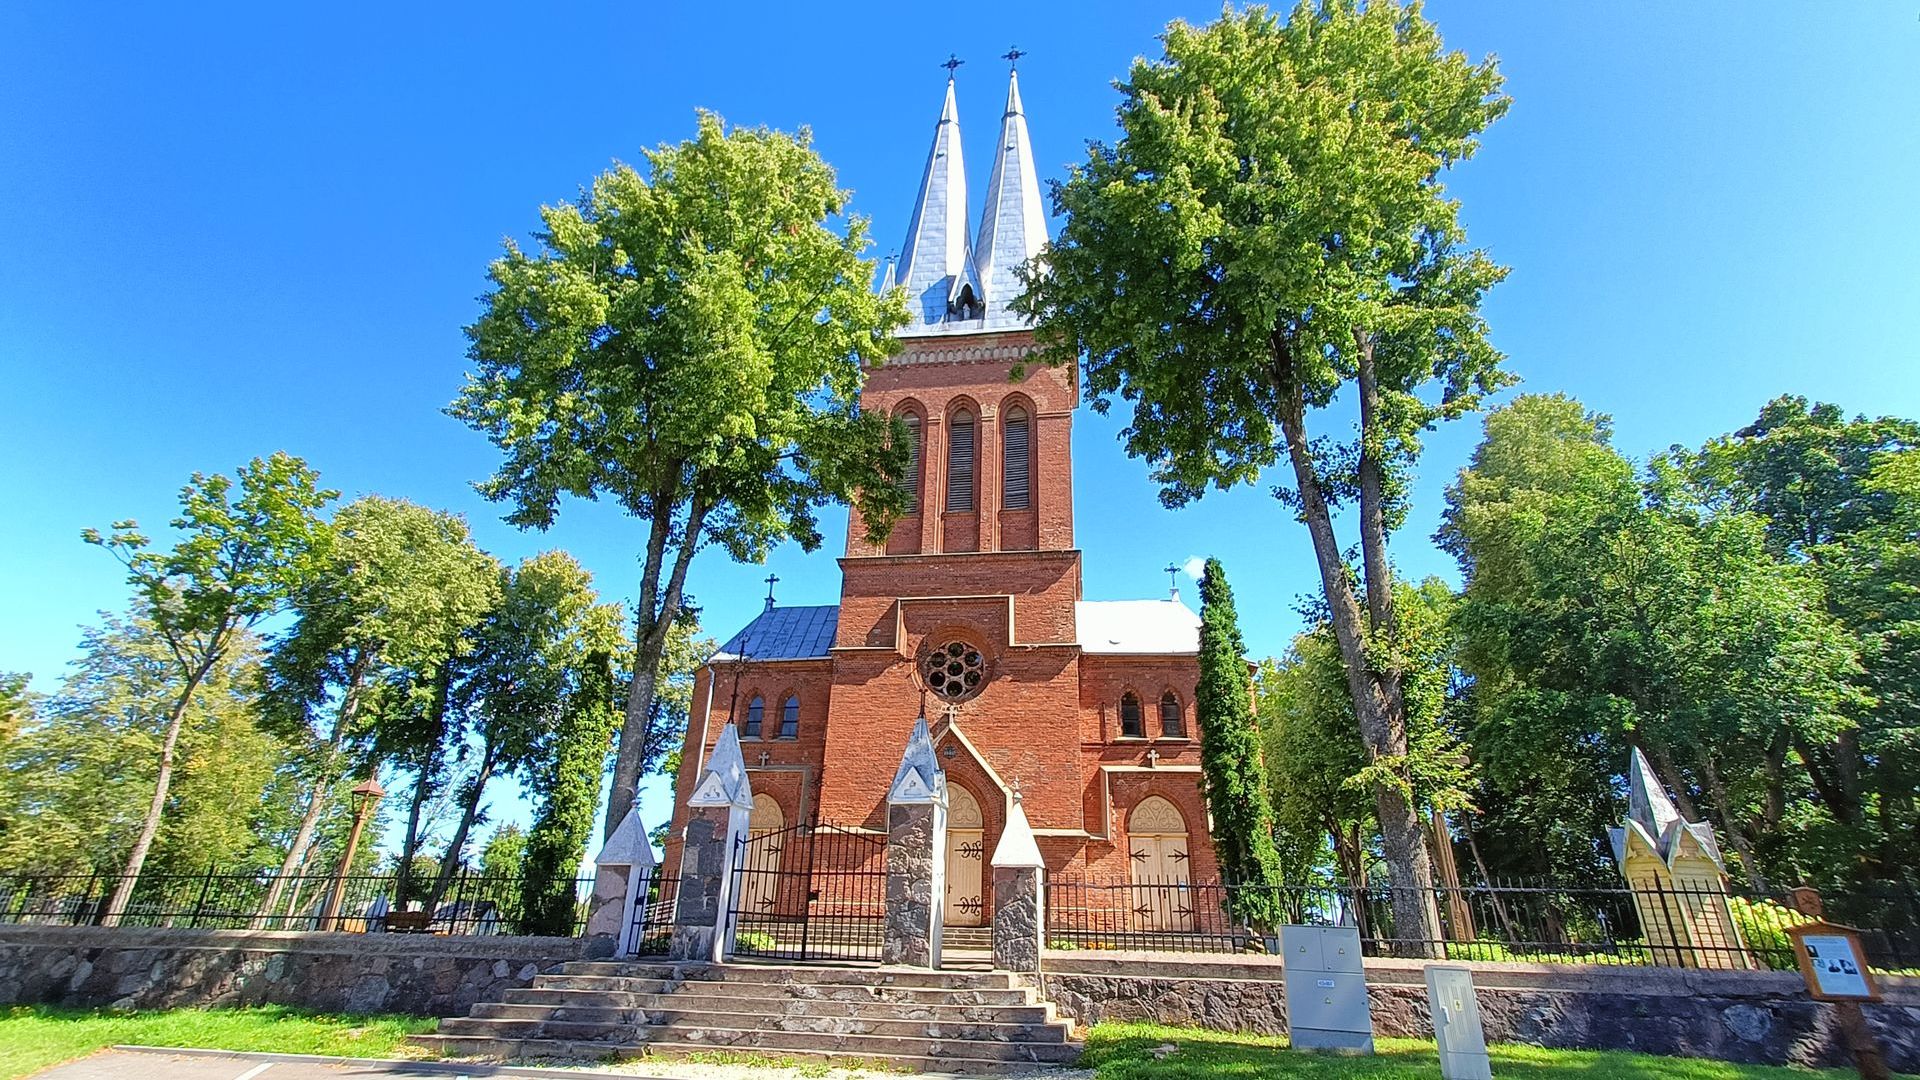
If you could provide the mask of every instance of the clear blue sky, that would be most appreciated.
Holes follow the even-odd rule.
[[[509,560],[555,545],[581,556],[610,597],[632,592],[640,530],[604,506],[568,506],[550,535],[517,533],[469,488],[496,463],[486,441],[441,414],[465,368],[463,335],[501,237],[526,233],[540,204],[566,198],[612,160],[691,133],[696,106],[745,124],[808,125],[887,251],[899,246],[938,107],[947,52],[960,54],[961,122],[978,205],[1006,81],[998,55],[1017,42],[1036,155],[1049,177],[1112,129],[1113,80],[1172,17],[1213,18],[1211,3],[725,5],[642,3],[395,5],[93,5],[31,0],[0,7],[0,362],[6,377],[0,440],[0,670],[31,670],[51,690],[92,613],[125,603],[119,567],[77,533],[128,516],[161,526],[183,478],[281,448],[305,457],[349,496],[376,491],[466,513],[485,547]],[[1452,47],[1499,55],[1516,105],[1451,182],[1474,240],[1514,270],[1488,306],[1494,334],[1528,391],[1564,391],[1615,417],[1619,446],[1636,456],[1733,429],[1783,391],[1835,401],[1849,410],[1919,416],[1920,0],[1571,4],[1434,2],[1428,8]],[[1105,422],[1083,410],[1076,431],[1078,530],[1092,599],[1158,595],[1167,561],[1214,553],[1226,560],[1253,652],[1279,653],[1297,627],[1294,599],[1316,585],[1304,533],[1263,491],[1247,490],[1169,514]],[[1479,435],[1473,420],[1433,437],[1396,557],[1407,572],[1452,572],[1428,543],[1444,487]],[[698,563],[690,582],[714,632],[729,632],[759,608],[765,568],[732,566],[716,551]],[[782,602],[831,603],[837,596],[837,531],[820,554],[776,553]],[[503,790],[495,815],[519,817]]]

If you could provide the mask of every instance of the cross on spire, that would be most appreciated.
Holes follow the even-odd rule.
[[[1175,563],[1170,563],[1163,571],[1169,574],[1170,584],[1170,595],[1177,600],[1179,596],[1179,589],[1178,576],[1181,568]]]
[[[1017,69],[1017,61],[1028,53],[1017,48],[1017,46],[1011,46],[1008,52],[1004,54],[1000,57],[1009,61],[1010,69]]]
[[[954,74],[958,67],[963,65],[965,61],[957,58],[957,55],[950,53],[948,60],[939,65],[945,68],[949,71],[949,75],[950,81],[954,76]]]
[[[778,576],[770,573],[764,580],[768,587],[766,602],[766,610],[772,610],[775,606],[774,587],[780,580]]]

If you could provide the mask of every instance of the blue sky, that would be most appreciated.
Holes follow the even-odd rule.
[[[184,477],[281,448],[304,456],[348,496],[376,491],[466,513],[485,547],[508,560],[558,545],[583,558],[609,597],[633,592],[641,530],[606,506],[569,505],[549,535],[518,533],[469,488],[496,464],[486,441],[442,414],[465,370],[463,337],[500,239],[532,228],[538,205],[568,197],[612,160],[691,133],[696,106],[743,124],[809,125],[886,252],[898,248],[940,101],[945,55],[958,52],[962,127],[978,205],[1006,78],[998,55],[1018,43],[1035,152],[1049,177],[1113,130],[1111,83],[1172,18],[1211,19],[1217,5],[1161,3],[791,4],[125,5],[19,2],[0,7],[0,354],[6,390],[0,427],[0,670],[31,670],[51,690],[92,613],[125,603],[118,564],[78,540],[79,530],[129,516],[159,527]],[[1615,417],[1618,445],[1635,456],[1731,430],[1783,391],[1831,400],[1851,411],[1920,415],[1916,182],[1920,169],[1920,1],[1569,4],[1433,2],[1427,7],[1453,48],[1499,56],[1516,104],[1451,182],[1473,239],[1514,270],[1487,307],[1494,336],[1528,391],[1564,391]],[[1305,534],[1262,490],[1246,489],[1177,513],[1160,510],[1142,464],[1121,455],[1112,422],[1082,410],[1075,434],[1078,528],[1089,598],[1159,595],[1167,561],[1214,553],[1227,563],[1252,651],[1277,654],[1297,628],[1295,598],[1316,585]],[[1429,543],[1444,487],[1479,435],[1472,420],[1433,436],[1395,558],[1414,575],[1453,570]],[[690,581],[713,631],[728,633],[760,607],[765,570],[707,554]],[[837,530],[814,557],[783,549],[772,559],[783,603],[832,603],[837,595]],[[522,817],[503,788],[495,816]]]

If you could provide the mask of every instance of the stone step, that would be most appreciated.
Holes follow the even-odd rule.
[[[502,991],[501,999],[504,1004],[533,1006],[616,1009],[645,1007],[657,1000],[664,1000],[668,995],[661,993],[606,990],[568,989],[535,986],[522,988],[508,988]]]
[[[557,970],[540,979],[614,977],[659,980],[682,978],[689,980],[784,984],[788,983],[905,986],[951,989],[1005,989],[1014,986],[1013,977],[1005,972],[951,972],[921,969],[790,964],[734,963],[718,965],[689,965],[677,968],[662,965],[599,961],[578,961],[562,964]]]
[[[677,1037],[679,1033],[711,1028],[741,1031],[793,1033],[809,1035],[876,1036],[895,1038],[934,1040],[964,1040],[970,1042],[1059,1044],[1067,1042],[1070,1033],[1067,1024],[1054,1022],[1023,1023],[997,1020],[977,1021],[962,1019],[888,1019],[820,1016],[809,1014],[734,1013],[707,1009],[665,1009],[651,1015],[653,1027],[666,1029],[665,1037]]]
[[[684,997],[749,997],[780,1001],[811,1001],[824,1000],[968,1005],[1011,1006],[1032,1004],[1035,1000],[1033,991],[1022,988],[970,990],[888,986],[862,986],[851,984],[777,984],[722,982],[698,980],[681,984],[674,993]]]
[[[962,1072],[955,1061],[993,1061],[1046,1064],[1068,1064],[1078,1060],[1080,1045],[1066,1042],[974,1042],[933,1038],[704,1027],[673,1025],[651,1035],[648,1048],[665,1054],[681,1048],[782,1055],[811,1053],[846,1058],[881,1060],[905,1058],[944,1062],[944,1071]]]
[[[992,1022],[1035,1024],[1052,1022],[1057,1015],[1047,1003],[977,1005],[942,1002],[899,1002],[845,1001],[823,999],[783,1001],[761,998],[682,994],[663,996],[644,1008],[655,1016],[662,1011],[732,1013],[771,1016],[845,1017],[872,1020],[938,1021],[943,1023]]]
[[[632,993],[655,993],[668,992],[676,983],[665,979],[580,974],[543,974],[535,978],[531,988],[550,990],[571,990],[610,991]]]
[[[629,1043],[638,1041],[637,1030],[644,1026],[629,1022],[621,1023],[570,1021],[544,1018],[530,1019],[470,1017],[443,1018],[437,1026],[437,1034],[448,1036],[469,1036],[508,1040],[540,1039],[599,1044],[612,1043]]]
[[[578,1061],[634,1060],[648,1052],[643,1043],[618,1044],[601,1042],[578,1042],[556,1039],[534,1038],[498,1038],[487,1036],[457,1036],[432,1034],[408,1036],[407,1042],[433,1052],[443,1057],[493,1060],[497,1061],[539,1059]]]
[[[500,1002],[484,1002],[475,1005],[468,1016],[475,1019],[519,1020],[548,1020],[568,1022],[639,1025],[649,1023],[650,1009],[643,1007],[606,1007],[578,1005],[521,1004]],[[656,1000],[663,1002],[670,999],[663,996]]]

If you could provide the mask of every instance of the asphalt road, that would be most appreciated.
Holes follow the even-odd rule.
[[[36,1074],[34,1080],[340,1080],[351,1077],[400,1077],[421,1080],[482,1080],[494,1077],[538,1077],[576,1080],[613,1075],[587,1071],[521,1068],[468,1063],[394,1063],[257,1054],[129,1050],[109,1050]],[[647,1080],[626,1073],[623,1080]]]

